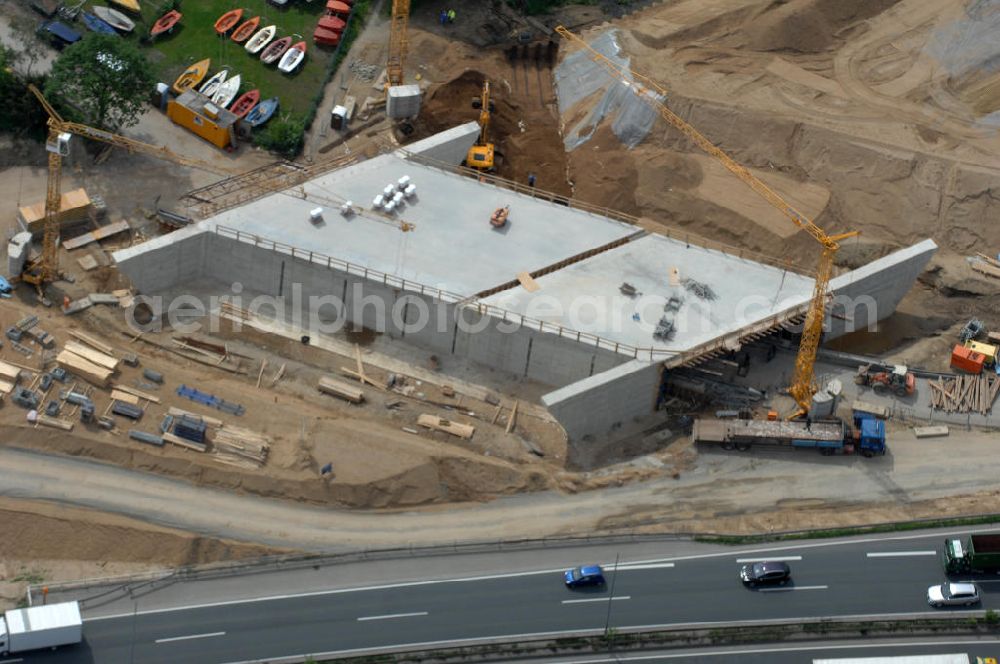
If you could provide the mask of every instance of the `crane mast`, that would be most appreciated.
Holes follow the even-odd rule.
[[[58,217],[61,207],[61,174],[62,158],[67,155],[71,136],[75,135],[125,149],[130,152],[141,154],[226,177],[241,174],[238,170],[221,167],[216,163],[185,157],[167,148],[142,142],[79,123],[64,120],[34,84],[29,84],[29,89],[48,114],[48,125],[49,133],[46,145],[49,156],[42,253],[39,258],[27,266],[20,276],[21,280],[34,286],[42,302],[49,303],[44,295],[44,285],[59,278],[58,247],[60,232]],[[269,187],[261,182],[251,186],[260,194],[281,193],[280,187]],[[367,218],[385,222],[381,217],[361,208],[357,208],[357,212]],[[401,221],[397,224],[403,231],[411,230],[414,225]],[[314,198],[303,193],[294,195],[304,199]],[[336,200],[337,206],[345,201]]]
[[[387,77],[386,91],[393,86],[404,85],[404,68],[408,47],[408,19],[410,11],[410,0],[393,0],[389,42],[389,50],[386,69]]]
[[[667,95],[666,89],[644,75],[617,64],[593,48],[583,39],[562,26],[556,26],[555,31],[566,39],[583,47],[591,59],[601,65],[616,79],[633,90],[636,96],[654,110],[666,121],[721,164],[821,245],[821,253],[816,270],[814,289],[804,323],[792,383],[788,390],[802,413],[808,412],[817,389],[815,382],[815,359],[822,336],[828,287],[833,270],[833,262],[841,240],[858,235],[856,231],[829,236],[807,216],[799,211],[745,167],[737,162],[669,108],[663,101]]]

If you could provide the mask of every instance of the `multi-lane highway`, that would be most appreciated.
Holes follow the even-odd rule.
[[[299,570],[274,577],[263,575],[203,582],[208,585],[172,587],[115,604],[91,607],[85,611],[85,642],[81,647],[36,655],[18,655],[25,662],[212,662],[236,662],[307,653],[370,652],[393,645],[462,643],[498,637],[602,632],[606,625],[618,628],[669,625],[697,625],[778,619],[935,613],[925,602],[926,586],[944,580],[938,556],[944,534],[874,537],[734,549],[670,542],[597,549],[573,549],[488,557],[479,562],[464,557],[393,563],[381,562],[376,569]],[[785,588],[750,590],[738,583],[738,565],[758,559],[785,560],[792,566],[793,582]],[[607,566],[608,587],[592,591],[568,591],[560,581],[563,567],[597,561]],[[1000,577],[980,580],[984,608],[1000,608]],[[783,661],[812,661],[808,654],[798,658]]]

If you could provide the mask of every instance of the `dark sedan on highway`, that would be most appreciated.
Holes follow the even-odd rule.
[[[740,572],[740,579],[747,586],[770,585],[785,585],[790,579],[790,568],[785,562],[779,562],[762,561],[742,565]]]

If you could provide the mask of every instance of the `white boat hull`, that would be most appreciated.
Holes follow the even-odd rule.
[[[278,69],[284,73],[291,73],[304,61],[305,52],[297,49],[291,49],[284,54],[278,65]]]
[[[222,70],[210,78],[199,88],[199,92],[209,97],[214,96],[225,82],[228,75],[228,70]]]
[[[276,26],[272,25],[262,29],[252,36],[245,46],[245,50],[252,54],[258,54],[269,43],[273,40],[277,30]]]
[[[212,98],[213,103],[222,108],[227,108],[234,100],[239,92],[241,81],[241,76],[237,74],[220,85],[219,89]]]

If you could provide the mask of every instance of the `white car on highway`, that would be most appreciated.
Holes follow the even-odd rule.
[[[976,584],[969,582],[961,583],[946,583],[929,587],[927,593],[927,603],[934,607],[961,605],[970,605],[979,603],[980,597]]]

